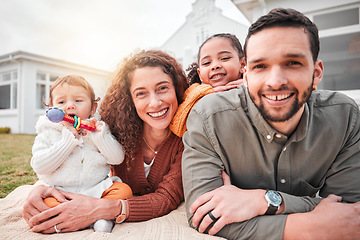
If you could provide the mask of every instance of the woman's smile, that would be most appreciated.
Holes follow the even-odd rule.
[[[169,108],[166,108],[162,110],[157,112],[148,112],[148,116],[149,115],[154,118],[159,118],[163,116],[168,112]]]

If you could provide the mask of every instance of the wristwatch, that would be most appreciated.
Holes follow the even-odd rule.
[[[267,190],[265,194],[265,199],[267,200],[268,204],[268,208],[266,212],[265,211],[265,215],[274,215],[279,209],[282,202],[282,198],[280,194],[278,192],[271,190]]]
[[[121,207],[121,212],[117,217],[116,215],[115,222],[116,223],[121,223],[125,221],[126,219],[126,204],[124,200],[119,200],[121,201],[122,209]]]

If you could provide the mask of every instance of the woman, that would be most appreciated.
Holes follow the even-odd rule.
[[[178,206],[183,199],[183,194],[181,174],[181,159],[183,148],[182,140],[170,131],[169,124],[183,98],[184,92],[187,86],[186,78],[182,69],[175,59],[162,51],[151,50],[141,52],[125,59],[102,103],[100,113],[103,119],[109,126],[112,133],[123,146],[125,153],[125,159],[123,163],[112,168],[111,174],[118,176],[131,187],[135,196],[124,201],[120,200],[97,199],[71,193],[59,192],[55,189],[42,186],[34,188],[24,205],[23,216],[34,232],[50,233],[59,232],[69,232],[84,228],[99,219],[114,219],[118,222],[127,221],[142,221],[165,215]],[[42,198],[53,196],[63,203],[57,207],[50,209],[43,203]]]

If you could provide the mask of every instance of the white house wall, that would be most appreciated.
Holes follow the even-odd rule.
[[[25,57],[17,60],[1,62],[0,67],[0,73],[18,69],[17,92],[17,109],[0,109],[0,127],[11,127],[11,133],[35,134],[35,125],[39,116],[45,114],[45,109],[38,109],[36,106],[36,87],[37,81],[36,77],[38,72],[47,73],[53,76],[62,76],[70,74],[74,74],[82,76],[93,86],[96,96],[102,99],[106,93],[106,91],[111,82],[111,73],[100,70],[95,70],[74,64],[74,68],[70,62],[65,66],[64,62],[59,61],[58,63],[44,60],[45,61],[34,61]]]
[[[19,107],[16,109],[0,109],[0,127],[10,127],[12,132],[19,133],[20,131],[20,120],[18,116],[19,116]],[[15,71],[19,72],[20,66],[21,65],[17,62],[9,62],[6,64],[0,64],[0,72],[7,72],[15,70]],[[20,88],[19,79],[17,83],[18,84],[17,89],[18,87],[17,102],[18,107],[20,104],[20,95],[19,90]],[[20,77],[18,73],[18,75],[18,80]]]
[[[231,33],[237,36],[242,44],[246,36],[248,27],[222,15],[220,9],[211,5],[215,2],[212,0],[199,0],[194,3],[192,12],[188,14],[186,22],[162,45],[161,49],[166,51],[173,55],[182,65],[185,70],[192,62],[196,61],[199,46],[210,36],[217,33]],[[197,8],[210,8],[202,15],[197,17]]]
[[[36,71],[35,71],[33,76],[36,77],[36,72],[39,71],[61,76],[72,74],[77,75],[79,75],[83,77],[91,84],[94,89],[96,97],[100,97],[102,100],[104,96],[105,96],[108,85],[109,87],[110,81],[110,75],[107,77],[104,76],[91,73],[87,73],[82,71],[71,69],[66,69],[53,65],[40,64],[36,66]],[[30,132],[34,132],[34,127],[37,120],[39,116],[44,114],[45,112],[42,110],[34,109],[35,114],[34,115],[32,119],[36,120],[35,121],[24,129],[28,129],[33,130]],[[32,83],[33,86],[36,86],[36,83]],[[33,97],[33,99],[35,99],[35,95],[31,97]],[[36,91],[36,87],[34,90]],[[35,78],[34,81],[36,82]]]
[[[20,99],[18,106],[19,112],[19,119],[20,127],[19,132],[27,134],[35,133],[35,124],[37,119],[36,112],[36,105],[35,101],[36,97],[36,65],[32,62],[24,61],[19,63],[21,66],[21,70],[19,76],[20,89],[18,87],[18,96]],[[15,132],[12,130],[13,134]]]
[[[269,12],[271,9],[280,7],[285,8],[292,8],[302,12],[307,15],[312,12],[317,11],[321,9],[327,9],[337,7],[342,4],[343,6],[355,3],[360,1],[356,0],[300,0],[302,1],[296,0],[247,0],[249,1],[243,0],[231,0],[241,11],[245,11],[244,14],[246,16],[251,16],[247,19],[252,23],[259,17]],[[250,8],[242,7],[248,4],[252,7]]]

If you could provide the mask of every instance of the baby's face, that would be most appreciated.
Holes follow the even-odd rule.
[[[63,109],[68,115],[76,115],[82,119],[86,119],[90,117],[90,115],[94,114],[96,110],[96,103],[92,107],[91,101],[91,97],[90,92],[81,86],[71,85],[65,83],[58,86],[52,91],[52,105]]]

